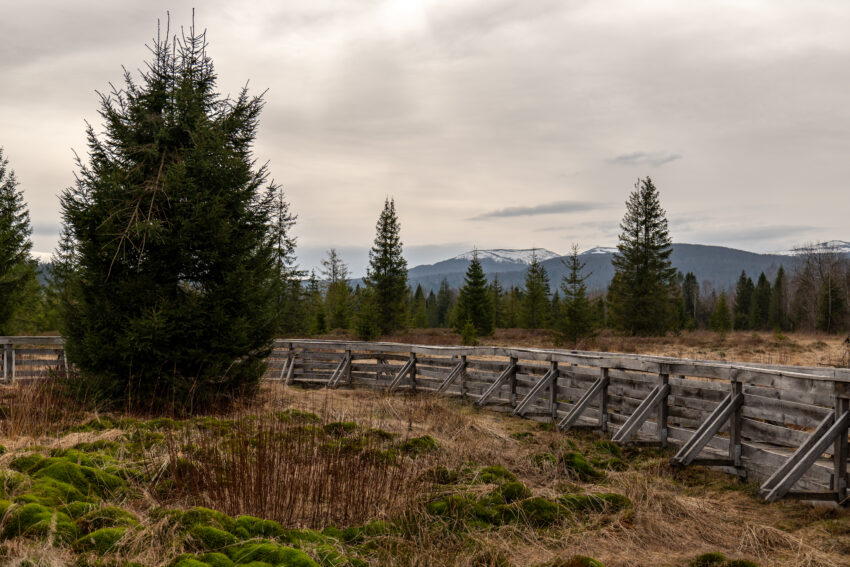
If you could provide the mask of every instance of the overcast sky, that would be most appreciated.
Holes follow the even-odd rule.
[[[683,2],[528,0],[392,0],[225,2],[195,1],[197,27],[205,28],[222,93],[234,93],[247,81],[255,94],[267,89],[255,157],[266,162],[299,216],[296,229],[302,266],[314,267],[327,248],[337,247],[356,275],[363,273],[384,197],[395,197],[409,264],[433,262],[472,248],[545,248],[565,254],[573,242],[583,248],[615,244],[625,201],[637,178],[651,176],[660,192],[675,241],[722,245],[757,251],[783,250],[802,242],[850,238],[850,3],[845,1]],[[58,193],[73,182],[73,150],[86,160],[85,120],[100,128],[96,91],[121,82],[123,66],[132,71],[142,67],[158,22],[170,9],[172,29],[191,23],[191,1],[17,2],[2,0],[0,9],[0,142],[30,206],[35,251],[51,252],[59,233]]]

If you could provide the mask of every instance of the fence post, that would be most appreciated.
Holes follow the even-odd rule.
[[[9,342],[4,345],[3,356],[3,378],[5,382],[10,382],[13,378],[12,374],[10,371],[11,355],[12,349],[11,351],[12,346]]]
[[[467,356],[468,355],[464,354],[460,356],[460,360],[463,364],[463,368],[460,374],[460,381],[461,399],[465,402],[467,398],[467,392],[468,392],[466,384],[467,376],[466,372]]]
[[[742,418],[742,413],[740,405],[730,418],[729,422],[730,426],[729,435],[729,459],[733,462],[733,466],[737,468],[741,466],[742,444],[741,438]],[[732,390],[732,397],[742,394],[742,383],[733,376],[733,380],[731,384]]]
[[[609,418],[608,413],[608,392],[609,380],[605,380],[608,376],[609,372],[609,368],[601,368],[601,374],[603,379],[602,384],[602,388],[600,392],[600,406],[599,427],[602,432],[608,432],[608,422]]]
[[[554,424],[558,424],[558,378],[559,374],[558,369],[558,361],[552,361],[550,367],[553,372],[552,376],[550,379],[550,407],[552,419]]]
[[[847,497],[848,427],[845,426],[835,439],[833,451],[833,463],[834,467],[832,483],[832,488],[836,495],[836,498],[839,503],[844,503]],[[835,383],[835,413],[836,419],[846,412],[850,411],[850,386],[846,383]]]
[[[661,448],[666,448],[668,444],[668,422],[669,409],[666,395],[658,402],[657,415],[657,432],[658,438]],[[669,373],[663,372],[658,375],[659,384],[662,388],[666,385],[669,385]]]
[[[509,380],[510,380],[510,404],[512,408],[515,408],[517,403],[517,377],[516,379],[517,372],[515,371],[511,373]],[[509,360],[509,365],[516,365],[518,362],[518,358],[512,355]]]

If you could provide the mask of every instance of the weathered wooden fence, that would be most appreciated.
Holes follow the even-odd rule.
[[[709,465],[762,482],[762,494],[769,502],[784,498],[847,502],[848,427],[850,423],[850,369],[802,367],[704,361],[611,353],[495,347],[447,347],[397,344],[306,340],[277,340],[265,378],[332,388],[344,385],[362,385],[390,392],[404,390],[456,395],[478,406],[554,423],[560,430],[591,429],[610,434],[615,442],[674,446],[678,451],[671,461],[676,466]],[[1,337],[3,378],[41,377],[66,368],[60,337]]]

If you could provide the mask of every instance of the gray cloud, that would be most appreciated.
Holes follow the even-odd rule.
[[[634,152],[633,153],[623,154],[615,157],[610,160],[611,163],[622,165],[635,166],[649,165],[655,167],[659,167],[663,165],[683,158],[681,154],[658,153]]]
[[[850,74],[834,71],[850,66],[850,5],[843,1],[760,3],[757,8],[713,3],[627,2],[472,0],[441,2],[314,0],[232,2],[209,0],[196,9],[196,23],[206,30],[222,93],[235,92],[249,79],[252,92],[268,91],[254,154],[286,189],[296,214],[302,266],[315,265],[327,248],[351,245],[351,267],[363,266],[384,196],[395,196],[409,262],[431,262],[469,249],[471,227],[477,247],[562,248],[564,236],[579,242],[611,244],[635,177],[651,171],[676,239],[764,249],[785,249],[804,236],[815,240],[845,239],[850,171],[850,106],[845,103]],[[171,10],[173,31],[190,23],[192,3],[187,0],[128,0],[124,2],[8,2],[0,19],[0,109],[0,141],[30,205],[36,250],[52,251],[59,217],[57,193],[73,183],[73,147],[86,160],[85,119],[101,130],[96,90],[107,91],[109,82],[121,84],[121,68],[142,69],[158,22]],[[561,221],[546,214],[568,214],[565,231],[536,229],[533,222],[468,222],[472,219],[542,218],[542,229]],[[770,224],[759,232],[737,228]]]
[[[598,210],[608,208],[609,205],[597,203],[565,201],[556,201],[533,206],[524,206],[508,207],[480,214],[469,219],[470,220],[484,220],[498,218],[504,218],[545,215],[554,214],[564,214],[585,212]]]

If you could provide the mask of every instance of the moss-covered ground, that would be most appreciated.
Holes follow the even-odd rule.
[[[532,566],[548,567],[653,565],[700,566],[847,565],[850,551],[850,518],[845,511],[812,508],[798,503],[763,504],[752,486],[699,467],[678,472],[666,466],[669,454],[653,449],[622,448],[594,434],[561,434],[543,424],[476,410],[457,402],[426,396],[388,396],[366,391],[312,391],[274,385],[263,392],[261,400],[226,415],[176,419],[146,416],[89,415],[47,435],[8,436],[0,440],[0,564],[31,565],[217,567],[417,565]],[[397,496],[365,505],[344,492],[363,488],[359,470],[316,470],[309,473],[336,478],[306,501],[263,481],[286,482],[285,476],[262,476],[263,470],[280,470],[266,450],[294,444],[335,458],[315,461],[332,466],[355,462],[371,467],[372,479],[387,478]],[[209,486],[203,469],[232,463],[210,455],[224,446],[246,451],[258,464],[242,463],[240,470],[253,495],[240,513],[237,497]],[[275,497],[282,500],[279,508],[249,508]],[[288,505],[306,507],[297,513],[281,513]],[[359,461],[340,460],[339,455],[356,455]]]

